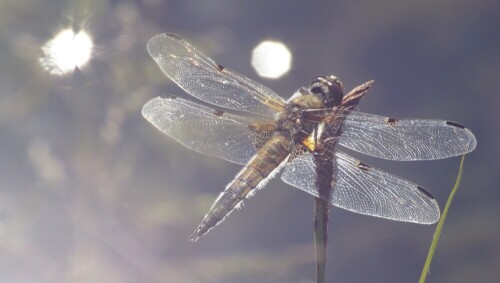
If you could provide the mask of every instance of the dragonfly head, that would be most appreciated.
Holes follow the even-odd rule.
[[[340,80],[336,77],[332,75],[326,76],[319,76],[313,79],[309,86],[309,91],[313,94],[321,96],[324,100],[326,107],[331,107],[339,105],[342,101],[343,97],[343,86]]]

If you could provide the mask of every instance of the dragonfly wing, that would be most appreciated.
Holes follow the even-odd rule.
[[[165,33],[157,35],[150,39],[147,45],[147,49],[164,73],[178,85],[188,93],[202,100],[219,106],[258,114],[272,118],[275,113],[282,110],[285,104],[284,100],[274,92],[268,88],[233,71],[224,67],[198,51],[187,42],[177,35]]]
[[[464,154],[473,151],[476,146],[476,139],[472,132],[463,126],[454,122],[442,120],[407,119],[400,119],[384,117],[371,114],[354,111],[350,111],[345,120],[342,134],[339,140],[339,144],[346,147],[365,154],[380,158],[401,161],[442,159]]]
[[[332,196],[331,203],[336,206],[357,213],[400,221],[424,224],[433,224],[439,219],[440,213],[438,204],[430,194],[418,185],[391,174],[369,166],[344,153],[337,150],[336,156],[337,160],[337,174]],[[286,165],[282,178],[287,183],[318,197],[318,192],[314,185],[317,177],[314,168],[313,155],[306,153],[295,158]]]
[[[281,176],[281,179],[286,183],[290,185],[300,189],[316,197],[319,197],[318,188],[314,185],[317,178],[313,156],[308,152],[299,155],[295,155],[294,157],[289,159]]]
[[[257,140],[257,132],[251,130],[251,125],[259,125],[263,123],[275,123],[271,120],[259,119],[217,111],[190,101],[174,97],[158,97],[151,100],[144,105],[142,109],[142,115],[150,122],[161,131],[185,146],[191,149],[204,154],[217,157],[239,164],[246,164],[257,151],[254,144]]]
[[[334,190],[332,203],[336,206],[355,212],[394,220],[426,224],[430,224],[434,223],[439,219],[440,213],[439,206],[431,194],[421,187],[414,183],[378,169],[371,167],[348,155],[342,152],[337,151],[338,172],[337,183]]]

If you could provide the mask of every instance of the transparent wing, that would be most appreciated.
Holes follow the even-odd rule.
[[[185,146],[200,153],[221,158],[239,164],[246,164],[257,151],[253,144],[255,141],[257,133],[249,129],[249,125],[258,125],[268,121],[217,111],[212,109],[184,99],[172,97],[163,98],[158,97],[151,100],[144,105],[142,109],[142,115],[150,122],[161,131]]]
[[[150,39],[147,45],[147,48],[150,54],[165,74],[188,93],[206,102],[223,107],[259,114],[272,118],[275,113],[283,109],[285,102],[282,98],[268,88],[237,73],[217,63],[208,57],[199,52],[187,42],[177,35],[168,33],[157,35]]]
[[[472,132],[463,126],[454,122],[442,120],[407,119],[400,119],[384,117],[355,111],[351,111],[347,116],[344,123],[343,132],[339,140],[339,144],[346,147],[365,154],[384,159],[403,161],[441,159],[464,154],[473,151],[476,146],[476,139]]]
[[[336,206],[358,213],[368,215],[400,221],[424,224],[433,224],[439,219],[440,213],[438,204],[430,194],[422,188],[411,182],[396,176],[369,166],[337,150],[336,156],[338,165],[331,203]],[[286,165],[282,178],[287,183],[318,197],[318,192],[314,185],[316,176],[312,154],[307,153],[298,156]]]

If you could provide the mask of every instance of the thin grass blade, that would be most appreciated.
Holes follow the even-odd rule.
[[[463,170],[465,155],[463,155],[461,161],[458,175],[454,186],[449,196],[441,217],[436,228],[427,258],[422,271],[419,283],[424,283],[430,270],[430,266],[434,255],[445,220],[455,194],[457,191],[461,181]]]

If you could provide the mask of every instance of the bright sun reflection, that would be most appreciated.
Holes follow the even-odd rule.
[[[262,41],[252,52],[252,56],[251,63],[254,68],[260,76],[273,79],[278,78],[288,72],[291,66],[291,62],[292,56],[290,51],[283,43],[274,41]]]
[[[71,72],[77,67],[80,68],[86,64],[91,57],[93,45],[92,40],[88,34],[88,33],[82,30],[75,34],[72,29],[66,29],[62,31],[49,41],[42,47],[43,55],[40,59],[41,66],[52,74],[60,75]]]

